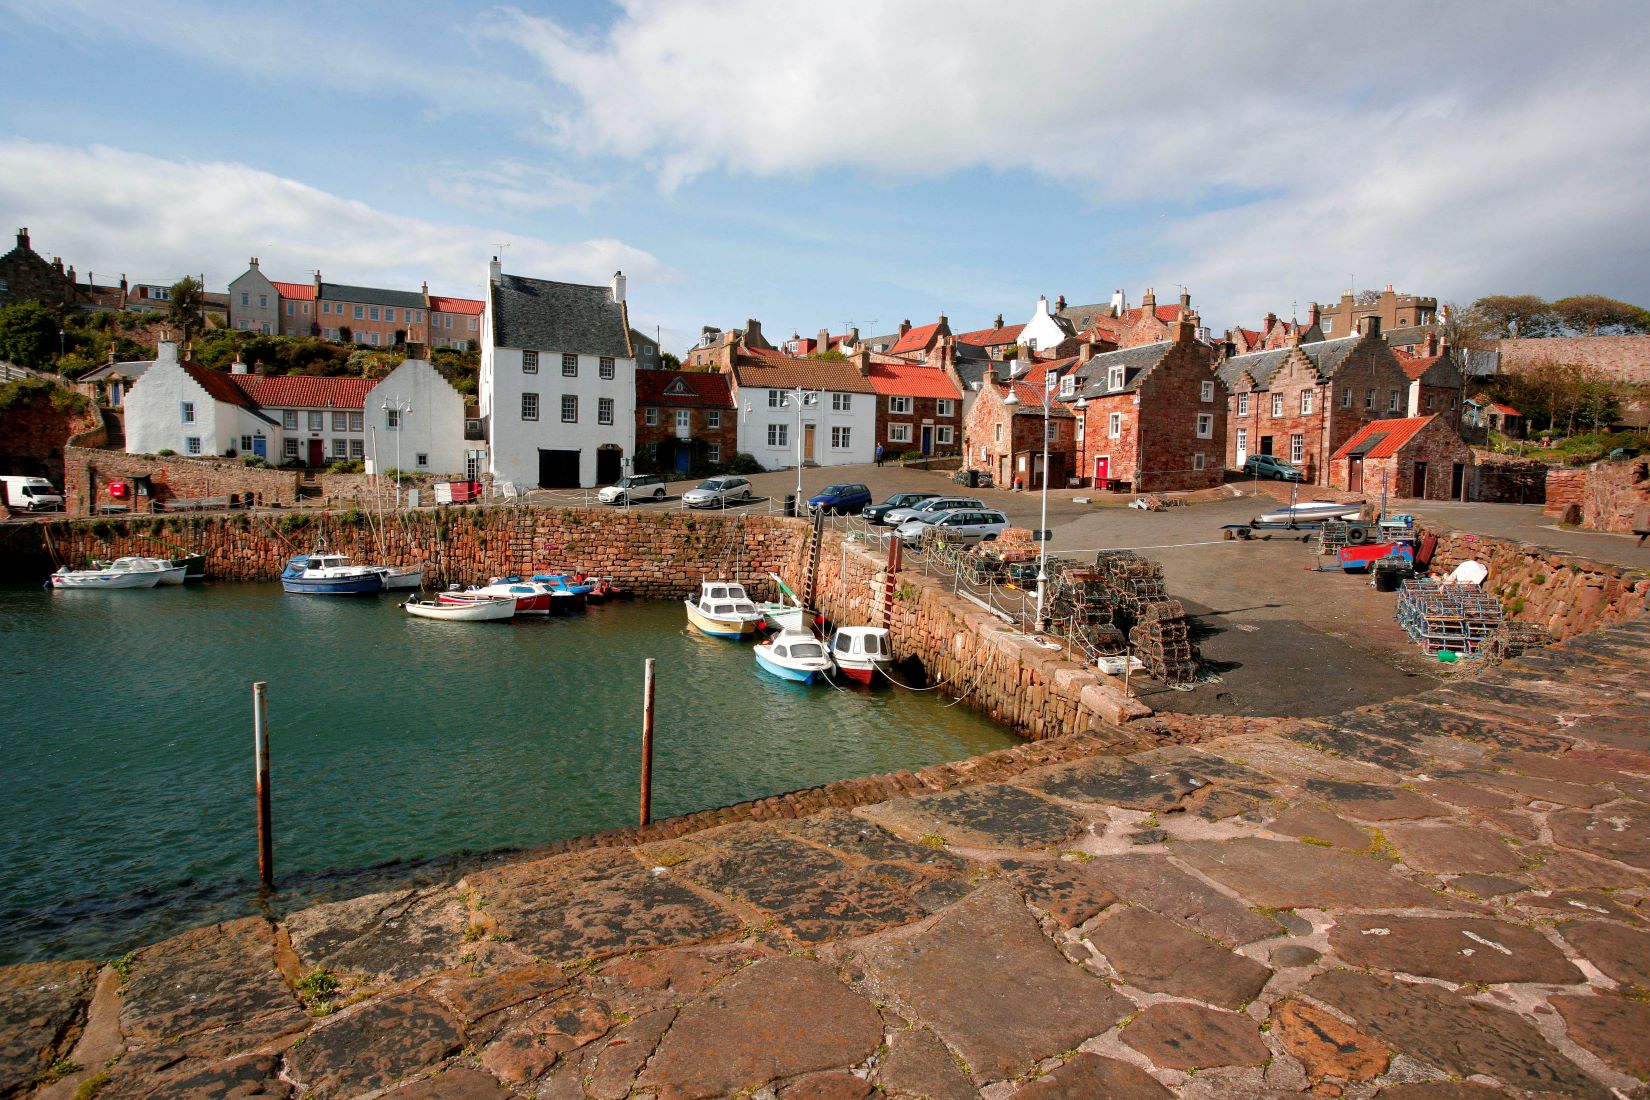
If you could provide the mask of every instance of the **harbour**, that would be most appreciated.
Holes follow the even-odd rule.
[[[430,874],[457,855],[521,849],[635,823],[644,659],[659,661],[652,806],[656,819],[850,778],[969,757],[1014,743],[1010,732],[942,692],[786,682],[758,671],[748,645],[707,637],[687,627],[680,602],[637,600],[592,607],[584,613],[482,625],[420,621],[401,612],[396,596],[330,599],[283,594],[276,583],[213,583],[131,592],[50,591],[19,586],[0,589],[0,636],[7,647],[9,690],[0,694],[0,797],[7,808],[0,853],[9,887],[0,909],[0,962],[68,956],[111,956],[167,931],[257,911],[250,683],[269,682],[277,905],[355,893]]]

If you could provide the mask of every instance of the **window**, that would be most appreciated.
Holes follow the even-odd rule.
[[[935,428],[935,435],[936,443],[942,445],[949,445],[954,443],[954,427],[947,425],[942,425]]]
[[[910,424],[889,424],[888,429],[888,441],[898,443],[909,443],[912,438],[912,429]]]
[[[721,414],[720,410],[709,410],[706,414],[706,427],[712,429],[719,429],[721,426]]]
[[[1425,406],[1428,411],[1433,410],[1435,403],[1435,399],[1434,395],[1429,394],[1426,398]]]
[[[365,450],[364,441],[360,439],[352,439],[349,441],[350,447],[350,457],[353,459],[363,459],[365,456]]]
[[[1283,408],[1284,398],[1281,393],[1274,393],[1271,398],[1271,417],[1278,418],[1283,416]]]
[[[197,455],[201,454],[201,442],[200,437],[190,436],[185,438],[185,448],[186,454],[193,455]]]
[[[427,468],[429,464],[428,453],[417,453],[415,460],[417,468]]]
[[[523,373],[528,374],[534,374],[538,373],[539,365],[539,356],[537,350],[527,350],[522,353],[522,365]]]
[[[268,298],[267,294],[260,294],[260,308],[267,308],[268,304]]]
[[[1212,413],[1199,413],[1196,419],[1196,438],[1205,439],[1212,438],[1212,433],[1214,418]]]
[[[1241,416],[1247,416],[1249,411],[1249,393],[1246,392],[1237,394],[1237,414]]]
[[[373,346],[377,346],[380,344],[381,334],[375,331],[369,333],[367,338]]]
[[[769,447],[784,448],[788,443],[788,425],[782,424],[769,424],[767,431],[767,442]]]
[[[1075,440],[1077,444],[1081,445],[1084,441],[1086,434],[1086,417],[1079,413],[1074,420],[1075,436]]]
[[[1390,391],[1389,398],[1388,411],[1397,411],[1399,407],[1400,391],[1395,389]]]
[[[319,411],[310,411],[307,415],[307,427],[309,432],[319,432],[323,430],[323,414]]]
[[[521,400],[521,418],[525,421],[537,421],[539,417],[539,395],[535,393],[523,393]]]
[[[832,393],[832,410],[836,412],[847,412],[851,411],[851,405],[852,395],[845,393]]]
[[[1334,317],[1326,317],[1322,319],[1322,330],[1325,335],[1332,333],[1334,329]]]
[[[1300,413],[1303,415],[1310,415],[1313,410],[1313,391],[1310,389],[1304,389],[1300,392],[1299,399]]]
[[[334,438],[332,441],[332,454],[335,459],[347,459],[348,455],[348,440],[341,438]]]
[[[614,400],[610,398],[598,398],[598,425],[612,425],[614,421]]]
[[[1193,453],[1193,471],[1201,471],[1205,469],[1205,454],[1201,452]]]
[[[1304,434],[1296,433],[1290,436],[1290,460],[1292,464],[1301,464],[1304,459]]]
[[[656,426],[658,423],[658,417],[659,409],[652,407],[644,409],[644,423],[648,426]]]
[[[386,425],[388,430],[400,430],[401,426],[401,409],[391,407],[386,410]]]
[[[395,319],[395,312],[393,308],[386,307],[384,311],[384,320],[387,322],[393,322]]]
[[[847,427],[836,426],[831,429],[831,448],[836,449],[846,449],[850,447],[851,430]]]
[[[676,430],[680,433],[688,433],[691,429],[691,411],[686,409],[677,409],[675,413],[674,421]]]
[[[240,437],[240,449],[244,452],[251,452],[252,448],[252,437],[249,435],[244,435]]]
[[[180,405],[180,416],[182,424],[192,424],[196,422],[195,411],[195,406],[193,402],[182,402]]]
[[[348,430],[354,432],[361,432],[364,428],[364,413],[350,412],[348,415]]]
[[[1062,397],[1072,397],[1075,393],[1075,386],[1076,380],[1074,375],[1067,374],[1062,376],[1060,384],[1060,392]]]
[[[1125,375],[1124,368],[1120,366],[1112,366],[1108,371],[1107,389],[1110,391],[1117,391],[1122,389],[1124,385]]]
[[[562,375],[565,377],[576,377],[578,374],[578,355],[571,353],[564,353],[562,356]]]
[[[1003,425],[1000,423],[995,426],[995,442],[1000,443],[1002,442],[1003,434]]]
[[[783,403],[782,396],[782,391],[769,389],[768,394],[768,403],[769,407],[781,407]]]
[[[1215,394],[1215,385],[1213,381],[1209,380],[1204,380],[1200,386],[1200,397],[1203,402],[1210,402],[1214,400]]]
[[[298,458],[299,446],[297,439],[286,439],[283,443],[283,454],[285,458]]]
[[[890,414],[899,414],[908,415],[912,413],[914,402],[912,397],[890,396],[888,410]]]
[[[249,292],[242,292],[241,297],[241,304],[245,306],[249,305]]]
[[[1351,409],[1353,395],[1351,389],[1343,389],[1341,395],[1341,407],[1344,409]]]
[[[573,395],[562,395],[561,400],[561,423],[578,423],[578,397]]]
[[[474,331],[477,329],[477,319],[474,315],[468,318],[468,326],[469,330]]]
[[[721,463],[721,449],[720,444],[708,444],[707,451],[707,461],[714,466]]]
[[[260,332],[265,335],[272,335],[271,325],[267,322],[265,322],[260,325]]]
[[[951,399],[940,399],[936,401],[936,416],[941,417],[950,417],[955,415],[954,408],[955,402]]]
[[[286,310],[287,316],[292,317],[296,315],[296,303],[289,300],[286,304]]]
[[[1375,408],[1375,389],[1367,389],[1365,397],[1364,408],[1371,411]]]
[[[604,380],[611,380],[615,378],[616,370],[614,357],[607,356],[599,357],[599,377]]]
[[[1118,412],[1111,412],[1108,417],[1108,436],[1113,439],[1118,439],[1121,435],[1123,420],[1123,414]]]
[[[359,305],[355,305],[353,311],[353,315],[355,319],[364,319],[364,308]]]
[[[331,420],[332,430],[336,432],[346,431],[348,427],[348,413],[340,411],[334,411],[331,416]]]
[[[320,312],[323,314],[330,314],[332,311],[331,302],[322,301],[320,305]]]

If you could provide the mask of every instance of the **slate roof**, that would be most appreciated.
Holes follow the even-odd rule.
[[[142,376],[152,364],[152,361],[122,361],[103,365],[80,376],[76,382],[93,382],[116,378],[128,381],[134,381]]]
[[[1392,457],[1405,445],[1411,441],[1435,416],[1378,420],[1366,425],[1331,456],[1332,460],[1360,454],[1367,459],[1376,459]]]
[[[319,297],[326,300],[341,301],[349,303],[419,309],[425,308],[423,296],[418,292],[356,286],[322,282]]]
[[[271,284],[282,298],[298,300],[314,300],[316,296],[314,283],[298,283],[277,281],[271,280]]]
[[[1423,343],[1428,335],[1437,333],[1437,326],[1413,326],[1392,329],[1383,333],[1385,340],[1390,346],[1399,347],[1411,346]]]
[[[295,375],[277,376],[241,375],[212,372],[220,378],[226,379],[240,394],[260,406],[362,410],[367,395],[377,383],[375,379]]]
[[[742,387],[790,388],[796,387],[843,392],[875,393],[868,378],[862,377],[852,363],[845,361],[797,359],[771,349],[747,349],[734,358],[733,371],[737,384]]]
[[[447,296],[429,295],[429,307],[431,311],[455,314],[480,315],[484,310],[485,305],[484,301]]]
[[[1096,354],[1078,369],[1078,378],[1080,383],[1075,396],[1098,397],[1120,392],[1131,392],[1137,389],[1140,382],[1164,357],[1174,344],[1166,341]],[[1112,390],[1107,387],[1107,379],[1113,367],[1123,366],[1125,383],[1122,390]]]
[[[1246,371],[1254,378],[1257,388],[1266,388],[1273,376],[1293,349],[1284,347],[1228,358],[1215,372],[1230,390]],[[1332,377],[1344,361],[1347,355],[1361,340],[1361,335],[1303,344],[1299,348],[1311,361],[1322,378]]]
[[[870,381],[875,392],[886,395],[946,399],[960,399],[962,393],[944,371],[936,367],[909,363],[893,364],[873,363],[870,370]]]
[[[494,344],[508,348],[563,351],[619,358],[632,358],[627,309],[623,303],[614,303],[610,286],[566,283],[505,274],[492,288]]]
[[[1086,330],[1100,320],[1115,320],[1111,315],[1111,302],[1069,306],[1053,314],[1058,318],[1063,319],[1073,326],[1074,331]]]
[[[688,407],[731,408],[733,404],[730,380],[723,372],[656,370],[637,371],[636,382],[637,405],[664,405]]]
[[[880,345],[885,351],[892,348],[899,340],[901,336],[897,331],[886,335],[861,337],[860,347],[875,347]]]

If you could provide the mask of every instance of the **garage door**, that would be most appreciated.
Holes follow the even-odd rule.
[[[576,488],[580,487],[579,472],[580,451],[576,450],[557,450],[539,449],[539,488]]]

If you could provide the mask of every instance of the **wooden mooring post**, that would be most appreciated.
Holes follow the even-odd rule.
[[[271,890],[273,886],[273,869],[270,776],[270,753],[267,716],[267,683],[262,681],[253,683],[254,737],[257,817],[259,883],[262,890]]]
[[[653,746],[655,698],[655,658],[646,658],[645,662],[644,683],[644,699],[640,791],[640,826],[648,826],[651,820],[652,754]]]

